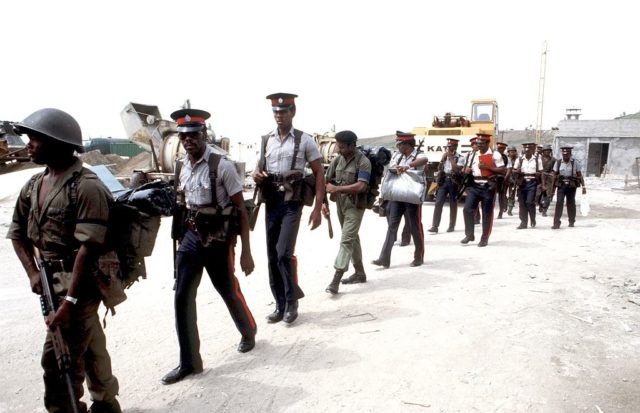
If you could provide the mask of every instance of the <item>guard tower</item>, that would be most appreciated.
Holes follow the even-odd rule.
[[[567,108],[566,111],[566,120],[578,120],[581,115],[581,109],[577,108]]]

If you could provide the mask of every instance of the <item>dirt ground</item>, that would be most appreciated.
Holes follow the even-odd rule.
[[[168,235],[170,220],[164,219],[153,256],[147,260],[149,277],[131,288],[128,301],[119,306],[117,316],[108,318],[106,332],[114,370],[120,382],[120,400],[125,412],[513,412],[640,412],[640,267],[638,260],[640,225],[640,191],[624,189],[623,180],[588,178],[587,183],[592,212],[586,217],[579,216],[575,228],[566,228],[566,214],[561,230],[551,230],[552,217],[539,217],[536,229],[516,230],[517,215],[496,221],[487,249],[458,243],[464,235],[461,210],[456,232],[426,236],[426,263],[420,268],[410,268],[413,247],[394,247],[391,268],[384,270],[367,264],[368,283],[342,287],[334,298],[323,291],[330,280],[340,232],[334,210],[335,239],[328,240],[326,224],[312,232],[301,226],[297,247],[301,285],[307,295],[300,303],[300,317],[293,325],[267,324],[264,317],[274,309],[266,270],[265,233],[260,222],[251,237],[256,270],[251,276],[238,275],[242,290],[259,326],[256,349],[243,355],[235,350],[240,338],[220,298],[205,276],[198,294],[199,323],[205,372],[167,387],[159,379],[179,362],[173,315],[171,242]],[[0,244],[0,290],[1,332],[0,412],[43,412],[40,353],[45,333],[37,299],[33,293],[7,239]],[[17,189],[30,176],[23,171],[0,177],[0,227],[6,234]],[[361,234],[366,263],[377,257],[386,232],[386,221],[367,211]],[[429,228],[434,204],[423,205],[423,225]],[[447,228],[448,213],[445,207],[442,227]]]

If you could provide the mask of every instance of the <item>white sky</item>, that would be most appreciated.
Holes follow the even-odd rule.
[[[507,1],[350,1],[346,0],[212,1],[40,1],[2,1],[0,92],[0,119],[16,121],[43,107],[58,107],[77,117],[86,138],[103,136],[126,137],[119,113],[128,102],[157,105],[165,119],[188,98],[194,107],[210,111],[215,133],[236,140],[255,140],[275,126],[266,94],[280,91],[299,94],[295,126],[310,133],[351,128],[361,137],[379,136],[430,124],[432,117],[448,111],[468,115],[472,98],[496,98],[500,106],[500,129],[523,129],[536,123],[542,42],[549,41],[546,76],[543,128],[555,126],[568,107],[581,107],[584,119],[610,119],[623,113],[640,112],[640,32],[636,2],[612,0],[606,2],[549,0]]]

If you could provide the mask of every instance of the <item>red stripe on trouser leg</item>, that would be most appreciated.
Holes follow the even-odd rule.
[[[234,285],[234,293],[238,299],[241,303],[247,318],[249,321],[251,328],[255,330],[256,328],[256,324],[251,312],[249,309],[245,299],[240,289],[239,283],[235,274],[235,261],[234,246],[229,244],[228,257],[230,263],[231,275],[233,279]]]
[[[292,266],[293,270],[293,274],[292,274],[295,284],[298,285],[298,264],[297,257],[294,255],[292,255],[291,259],[293,264]]]
[[[422,209],[422,205],[418,203],[417,210],[417,217],[419,234],[421,238],[422,248],[421,260],[424,261],[425,244],[424,241],[424,233],[422,223],[422,215],[421,217]]]

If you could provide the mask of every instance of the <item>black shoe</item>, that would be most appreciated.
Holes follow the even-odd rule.
[[[343,284],[348,284],[365,283],[367,282],[366,275],[367,274],[361,273],[363,274],[358,273],[354,273],[348,277],[341,280],[342,285]]]
[[[325,291],[333,295],[337,294],[339,290],[339,287],[341,279],[344,273],[340,272],[336,272],[330,284],[326,287]]]
[[[189,375],[202,373],[203,370],[201,366],[200,368],[186,367],[184,368],[179,366],[174,369],[165,375],[162,379],[162,383],[166,385],[173,384],[182,380]]]
[[[574,223],[570,223],[569,222],[568,227],[574,227]]]
[[[506,213],[510,216],[513,216],[513,214],[511,210],[510,210]]]
[[[404,240],[400,242],[399,246],[401,247],[408,246],[410,243],[410,241],[404,241]]]
[[[413,260],[410,265],[411,267],[415,267],[423,265],[423,260]]]
[[[467,244],[471,241],[473,241],[476,239],[472,236],[465,236],[460,242],[463,244]]]
[[[481,223],[480,220],[475,220],[474,223],[475,225],[479,225]]]
[[[560,224],[555,224],[550,228],[553,229],[558,229],[560,228]]]
[[[298,304],[298,300],[287,303],[286,309],[282,320],[286,323],[289,324],[293,323],[296,320],[298,316],[298,310],[297,312]]]
[[[517,229],[527,229],[527,225],[523,224],[521,224],[517,227],[515,228]]]
[[[255,335],[251,336],[245,336],[243,335],[237,349],[237,351],[241,353],[245,353],[251,351],[255,346]]]
[[[547,217],[547,213],[545,209],[543,212],[542,210],[542,215],[543,217]]]
[[[454,232],[454,227],[449,227],[447,230],[447,232]]]
[[[433,233],[438,233],[438,228],[434,226],[432,226],[429,230],[428,228],[428,232]]]
[[[488,241],[485,239],[481,239],[479,243],[478,242],[478,247],[484,247],[488,245]]]
[[[372,264],[379,266],[381,266],[385,268],[389,268],[390,264],[388,263],[386,263],[379,259],[377,259],[372,261]]]
[[[122,411],[118,401],[114,397],[114,399],[106,401],[94,401],[89,409],[88,409],[87,413],[122,413]]]
[[[503,212],[500,212],[497,217],[497,219],[502,219],[503,218],[502,213]]]
[[[530,222],[532,223],[530,224],[531,228],[535,228],[536,226],[536,221],[534,220]]]
[[[269,324],[270,323],[276,323],[282,320],[284,315],[284,311],[277,308],[273,313],[269,314],[266,318]]]

